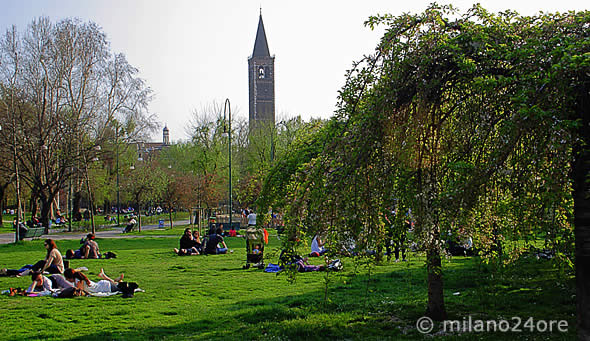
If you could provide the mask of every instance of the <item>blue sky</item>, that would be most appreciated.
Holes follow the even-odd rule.
[[[362,25],[369,15],[389,13],[420,12],[432,1],[417,0],[405,2],[392,0],[358,1],[338,0],[322,1],[301,0],[297,1],[245,0],[189,1],[110,0],[92,1],[27,0],[17,1],[0,0],[0,29],[2,33],[13,24],[21,31],[37,16],[48,16],[55,21],[67,17],[76,17],[99,24],[107,35],[113,51],[124,53],[131,64],[138,68],[141,76],[155,92],[155,98],[150,107],[151,111],[157,114],[162,125],[167,123],[173,141],[187,138],[185,128],[193,110],[212,102],[229,98],[235,115],[248,117],[248,103],[247,59],[252,52],[261,6],[270,52],[276,56],[276,113],[278,119],[299,115],[307,119],[311,117],[330,117],[335,109],[337,93],[344,83],[344,73],[355,61],[372,52],[383,31],[372,31]],[[478,1],[492,12],[511,9],[523,14],[533,14],[542,11],[588,10],[587,2],[570,0],[506,1]],[[475,1],[438,1],[438,3],[451,3],[463,11],[470,8]],[[162,140],[159,132],[153,140]]]

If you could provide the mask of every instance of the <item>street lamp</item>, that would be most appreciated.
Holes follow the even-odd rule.
[[[116,154],[116,176],[117,198],[117,226],[121,225],[120,224],[120,210],[121,212],[120,203],[120,192],[119,171],[119,139],[118,141],[119,135],[119,125],[117,121],[117,123],[115,132]]]
[[[229,165],[229,220],[230,230],[232,226],[232,186],[231,163],[231,107],[229,99],[227,98],[224,104],[224,134],[228,133],[227,134],[228,138],[228,143]],[[227,108],[229,119],[229,129],[230,130],[226,131],[226,124],[225,126],[226,118],[226,110]]]

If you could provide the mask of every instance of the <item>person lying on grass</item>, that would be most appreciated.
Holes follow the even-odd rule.
[[[108,293],[115,292],[119,291],[118,284],[124,279],[124,274],[121,274],[118,278],[114,280],[110,278],[105,274],[103,268],[97,276],[103,280],[96,282],[94,282],[88,279],[86,275],[80,272],[73,269],[68,269],[64,272],[64,276],[66,280],[74,284],[74,286],[88,293]]]
[[[47,277],[43,276],[41,272],[36,272],[36,271],[31,274],[32,283],[28,289],[25,291],[28,293],[47,291],[52,291],[51,282]]]
[[[65,279],[63,275],[59,274],[54,274],[49,277],[43,276],[41,272],[33,272],[31,275],[32,283],[26,291],[28,293],[47,291],[54,291],[73,287],[73,284],[69,282]]]
[[[200,251],[202,246],[201,244],[199,232],[195,230],[195,234],[193,235],[190,228],[186,228],[183,235],[180,240],[180,249],[174,248],[174,252],[179,256],[188,255],[196,255],[200,254]]]
[[[323,265],[312,265],[308,263],[308,257],[303,257],[305,258],[299,258],[295,263],[298,272],[306,272],[321,271],[325,271],[327,266],[328,265],[321,264]],[[328,261],[326,258],[326,263],[328,263]]]
[[[10,269],[4,268],[0,269],[0,276],[20,277],[23,276],[27,275],[33,272],[31,269],[32,269],[33,265],[29,264],[28,264],[26,265],[25,265],[19,269]]]

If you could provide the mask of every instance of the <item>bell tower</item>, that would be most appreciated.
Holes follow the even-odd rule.
[[[165,127],[163,129],[163,145],[170,145],[169,134],[169,130],[165,124]]]
[[[275,121],[275,94],[274,90],[275,78],[274,61],[275,57],[270,55],[261,13],[260,12],[258,27],[252,56],[248,58],[249,100],[249,124],[250,130],[259,127],[263,124],[274,125]]]

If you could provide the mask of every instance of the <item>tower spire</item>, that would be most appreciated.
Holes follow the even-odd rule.
[[[253,52],[252,57],[269,57],[270,55],[264,27],[260,8],[260,14],[255,43]]]

